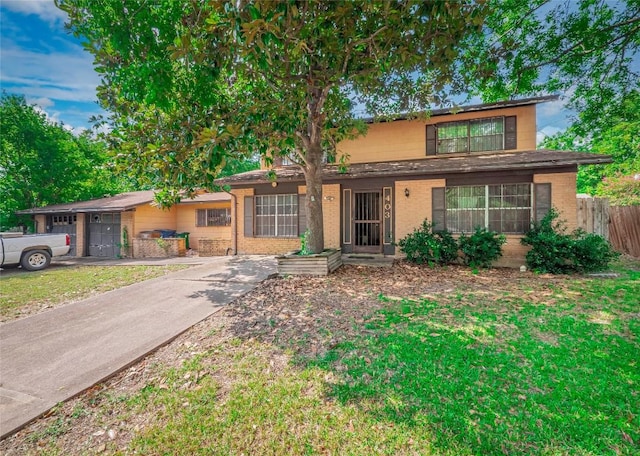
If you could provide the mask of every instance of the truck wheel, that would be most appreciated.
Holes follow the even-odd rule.
[[[34,251],[29,251],[23,254],[21,261],[21,265],[23,269],[30,271],[36,271],[44,269],[50,264],[51,260],[51,256],[47,251],[41,250],[32,250]]]

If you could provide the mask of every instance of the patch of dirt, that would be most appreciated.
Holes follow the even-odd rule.
[[[137,433],[158,420],[159,411],[148,408],[134,415],[125,404],[126,400],[150,384],[163,389],[165,372],[170,368],[179,368],[195,356],[206,353],[205,370],[197,375],[212,375],[220,387],[218,397],[223,401],[234,382],[234,363],[252,341],[264,343],[257,349],[270,351],[258,353],[274,371],[281,369],[290,361],[289,353],[303,357],[320,355],[340,342],[363,332],[363,323],[376,310],[389,305],[378,298],[381,293],[392,300],[401,298],[436,299],[452,307],[459,305],[459,297],[472,293],[478,296],[477,305],[501,308],[500,300],[514,295],[542,305],[552,305],[559,288],[569,287],[567,277],[524,273],[509,269],[490,269],[474,274],[467,268],[454,266],[433,269],[400,262],[395,263],[393,268],[371,268],[363,266],[344,266],[327,277],[293,277],[268,279],[254,290],[230,304],[220,312],[205,320],[136,364],[63,404],[17,433],[0,442],[0,453],[4,455],[38,454],[48,450],[62,454],[105,454],[126,450],[128,444]],[[185,379],[184,388],[197,388],[197,380]]]

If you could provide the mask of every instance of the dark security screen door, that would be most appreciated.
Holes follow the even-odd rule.
[[[354,192],[354,252],[371,253],[382,253],[381,212],[381,192]]]

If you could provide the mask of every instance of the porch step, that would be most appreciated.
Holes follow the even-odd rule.
[[[394,259],[393,257],[385,257],[384,255],[376,254],[342,254],[342,260],[343,264],[358,265],[362,266],[379,267],[391,267],[393,263]]]

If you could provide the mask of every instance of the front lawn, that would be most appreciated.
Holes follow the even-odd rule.
[[[171,265],[169,266],[78,266],[53,268],[38,272],[18,272],[2,278],[0,282],[0,321],[5,321],[16,318],[23,317],[54,306],[81,299],[138,282],[156,277],[188,267],[183,265]]]
[[[386,454],[393,455],[536,454],[565,455],[638,454],[640,450],[640,274],[637,263],[629,263],[618,278],[538,275],[498,269],[474,273],[464,268],[427,269],[401,263],[390,270],[345,266],[327,278],[274,278],[228,307],[224,312],[203,322],[145,360],[79,398],[74,399],[0,445],[6,454],[76,454],[84,452],[158,454]]]

